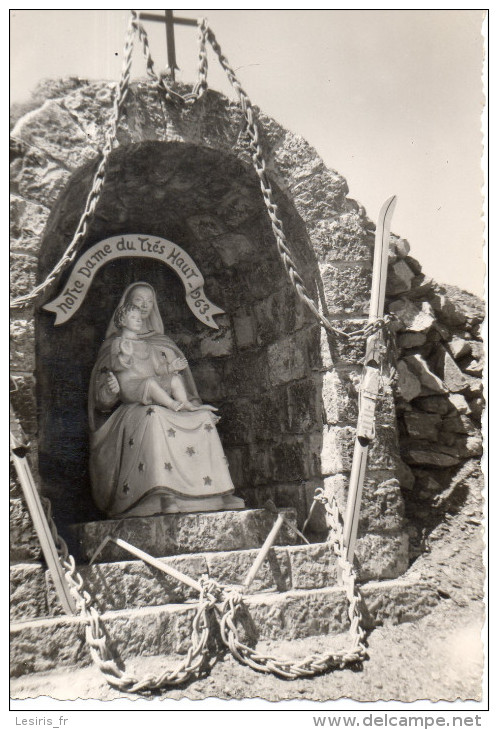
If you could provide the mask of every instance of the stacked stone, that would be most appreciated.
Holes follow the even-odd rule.
[[[434,507],[442,506],[452,487],[452,480],[469,460],[477,460],[482,455],[481,418],[484,405],[482,379],[484,353],[481,331],[484,314],[483,302],[476,297],[453,287],[439,286],[422,273],[420,264],[409,256],[408,242],[392,237],[388,311],[396,316],[395,325],[398,350],[398,375],[396,405],[400,438],[400,451],[404,464],[401,483],[414,518],[427,518]]]
[[[365,343],[327,336],[297,299],[278,257],[251,160],[243,115],[239,105],[210,90],[200,103],[184,109],[165,103],[149,85],[137,82],[130,90],[118,131],[119,148],[111,157],[110,169],[86,245],[112,234],[132,231],[145,223],[151,235],[165,235],[168,209],[178,212],[180,242],[199,263],[212,299],[226,310],[217,333],[193,331],[179,320],[174,301],[165,327],[186,351],[203,398],[221,406],[220,430],[235,481],[252,507],[272,496],[279,506],[295,506],[302,524],[317,486],[324,486],[344,507],[351,463],[357,415],[357,394]],[[477,328],[483,316],[477,304],[454,291],[440,289],[424,277],[405,240],[393,239],[389,286],[389,307],[399,316],[398,337],[400,348],[398,422],[390,389],[386,384],[378,405],[377,438],[371,451],[360,520],[359,552],[367,577],[394,577],[406,570],[408,555],[401,487],[439,495],[440,487],[427,488],[429,477],[444,489],[442,472],[481,452],[477,428],[482,402],[479,377],[482,345]],[[56,262],[76,229],[112,108],[113,84],[73,79],[45,84],[14,126],[12,150],[12,296],[26,294],[35,283],[36,266],[42,278]],[[260,113],[264,155],[282,215],[289,246],[299,270],[324,313],[336,326],[349,331],[363,326],[369,306],[374,235],[364,210],[348,197],[346,180],[325,166],[313,147]],[[34,393],[34,310],[27,308],[13,313],[12,367],[18,383],[15,405],[36,451],[39,420]],[[90,321],[78,326],[77,341],[91,363],[98,339]],[[233,187],[224,191],[223,176],[210,179],[207,163],[217,155],[231,155],[231,165],[217,164]],[[198,207],[189,213],[184,205],[201,181]],[[38,357],[49,331],[38,328]],[[38,386],[41,394],[47,381],[37,364]],[[183,155],[193,154],[191,169],[181,168]],[[85,377],[73,397],[84,400]],[[398,425],[405,468],[399,458]],[[95,298],[109,294],[97,285]],[[176,144],[179,156],[168,156]],[[324,521],[313,524],[319,533]]]

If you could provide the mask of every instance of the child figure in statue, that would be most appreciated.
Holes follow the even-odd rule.
[[[175,411],[217,411],[211,404],[195,405],[189,401],[182,379],[174,369],[173,360],[177,366],[176,354],[166,348],[158,349],[145,340],[138,338],[143,326],[143,321],[140,310],[137,306],[131,303],[126,303],[115,312],[114,322],[118,330],[118,336],[114,339],[111,349],[111,371],[108,375],[108,384],[110,389],[117,392],[116,383],[112,376],[113,372],[119,386],[120,399],[125,403],[141,403],[147,405],[160,405]]]

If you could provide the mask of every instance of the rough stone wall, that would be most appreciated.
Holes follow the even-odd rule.
[[[254,507],[271,495],[280,506],[296,506],[301,521],[309,508],[315,486],[323,486],[344,504],[352,455],[363,345],[327,337],[292,294],[280,264],[251,169],[243,118],[238,105],[211,91],[195,106],[182,110],[165,103],[149,85],[140,82],[132,87],[118,131],[119,148],[113,155],[106,185],[85,246],[115,233],[144,232],[173,238],[201,261],[208,296],[227,311],[219,334],[201,332],[184,318],[170,275],[137,268],[127,274],[131,279],[164,275],[173,293],[162,304],[163,317],[170,311],[169,330],[189,356],[203,397],[220,405],[222,420],[220,429],[237,488]],[[38,90],[33,107],[14,122],[11,172],[12,296],[28,292],[56,261],[70,240],[80,216],[111,109],[113,84],[72,79],[47,84]],[[368,312],[374,233],[362,207],[347,197],[347,182],[337,173],[327,169],[314,150],[303,140],[260,113],[265,156],[295,260],[323,312],[340,328],[358,329]],[[395,577],[408,566],[408,545],[402,489],[410,489],[409,469],[401,462],[394,400],[387,386],[378,410],[377,439],[371,451],[360,522],[359,556],[378,555],[367,577]],[[39,428],[42,446],[50,429],[44,428],[56,360],[51,361],[50,315],[28,308],[13,313],[11,364],[18,385],[15,406],[37,451]],[[166,206],[175,189],[184,204],[199,177],[199,168],[181,166],[171,178],[156,160],[166,160],[175,148],[198,150],[200,162],[217,152],[216,164],[230,168],[228,187],[219,175],[203,202],[194,196],[198,210],[185,210],[183,223],[147,214]],[[393,258],[390,274],[391,307],[417,306],[423,314],[445,310],[425,301],[424,281],[415,261],[407,256],[406,243],[393,237]],[[444,369],[447,338],[437,338],[435,324],[417,330],[410,321],[398,336],[405,355],[400,368],[412,373],[423,357],[428,368]],[[87,317],[75,322],[85,364],[62,407],[70,407],[72,395],[83,399],[88,383],[88,369],[102,339],[109,308],[99,324],[98,306],[88,304]],[[402,449],[413,436],[414,415],[428,413],[427,391],[421,390],[403,401]],[[463,454],[459,432],[464,414],[457,409],[458,419],[451,422],[450,411],[432,427]],[[44,489],[62,506],[71,493],[71,481],[66,473],[58,487],[45,478]],[[112,272],[95,281],[94,302],[107,295]],[[428,343],[445,351],[433,363],[424,349]],[[424,438],[421,449],[434,454],[440,443]],[[253,271],[253,253],[257,248],[264,253],[260,269]],[[53,353],[71,336],[67,328]],[[319,533],[324,524],[317,518],[314,527]],[[152,229],[134,231],[148,221]],[[81,427],[75,438],[87,438]],[[134,197],[145,212],[133,207]],[[421,291],[419,300],[407,292]],[[35,374],[38,380],[38,399],[35,394]],[[77,490],[71,499],[84,499]],[[451,402],[446,390],[440,397]],[[137,196],[137,179],[143,189]]]

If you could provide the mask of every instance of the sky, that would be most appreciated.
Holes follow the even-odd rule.
[[[376,220],[383,201],[395,193],[399,197],[391,229],[411,243],[411,254],[423,264],[424,272],[441,283],[455,284],[482,297],[484,279],[482,202],[481,137],[483,40],[482,36],[483,10],[235,10],[185,9],[174,11],[184,17],[207,17],[220,44],[251,100],[290,131],[301,135],[316,149],[328,167],[336,170],[348,180],[350,196],[362,204],[371,219]],[[11,102],[25,101],[41,78],[75,77],[118,80],[129,10],[11,10]],[[177,58],[181,81],[194,82],[197,68],[197,29],[179,26],[176,30]],[[165,30],[163,24],[145,23],[154,59],[159,70],[166,67]],[[211,51],[208,81],[211,87],[233,96],[228,82]],[[138,43],[135,48],[132,77],[143,77],[146,70]]]

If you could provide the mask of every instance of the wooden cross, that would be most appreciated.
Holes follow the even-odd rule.
[[[148,21],[165,23],[168,67],[173,83],[175,80],[175,70],[179,70],[176,61],[176,55],[174,29],[174,24],[192,26],[197,26],[197,20],[188,18],[175,17],[172,10],[164,10],[164,16],[148,13],[140,13],[140,19],[144,21]]]

